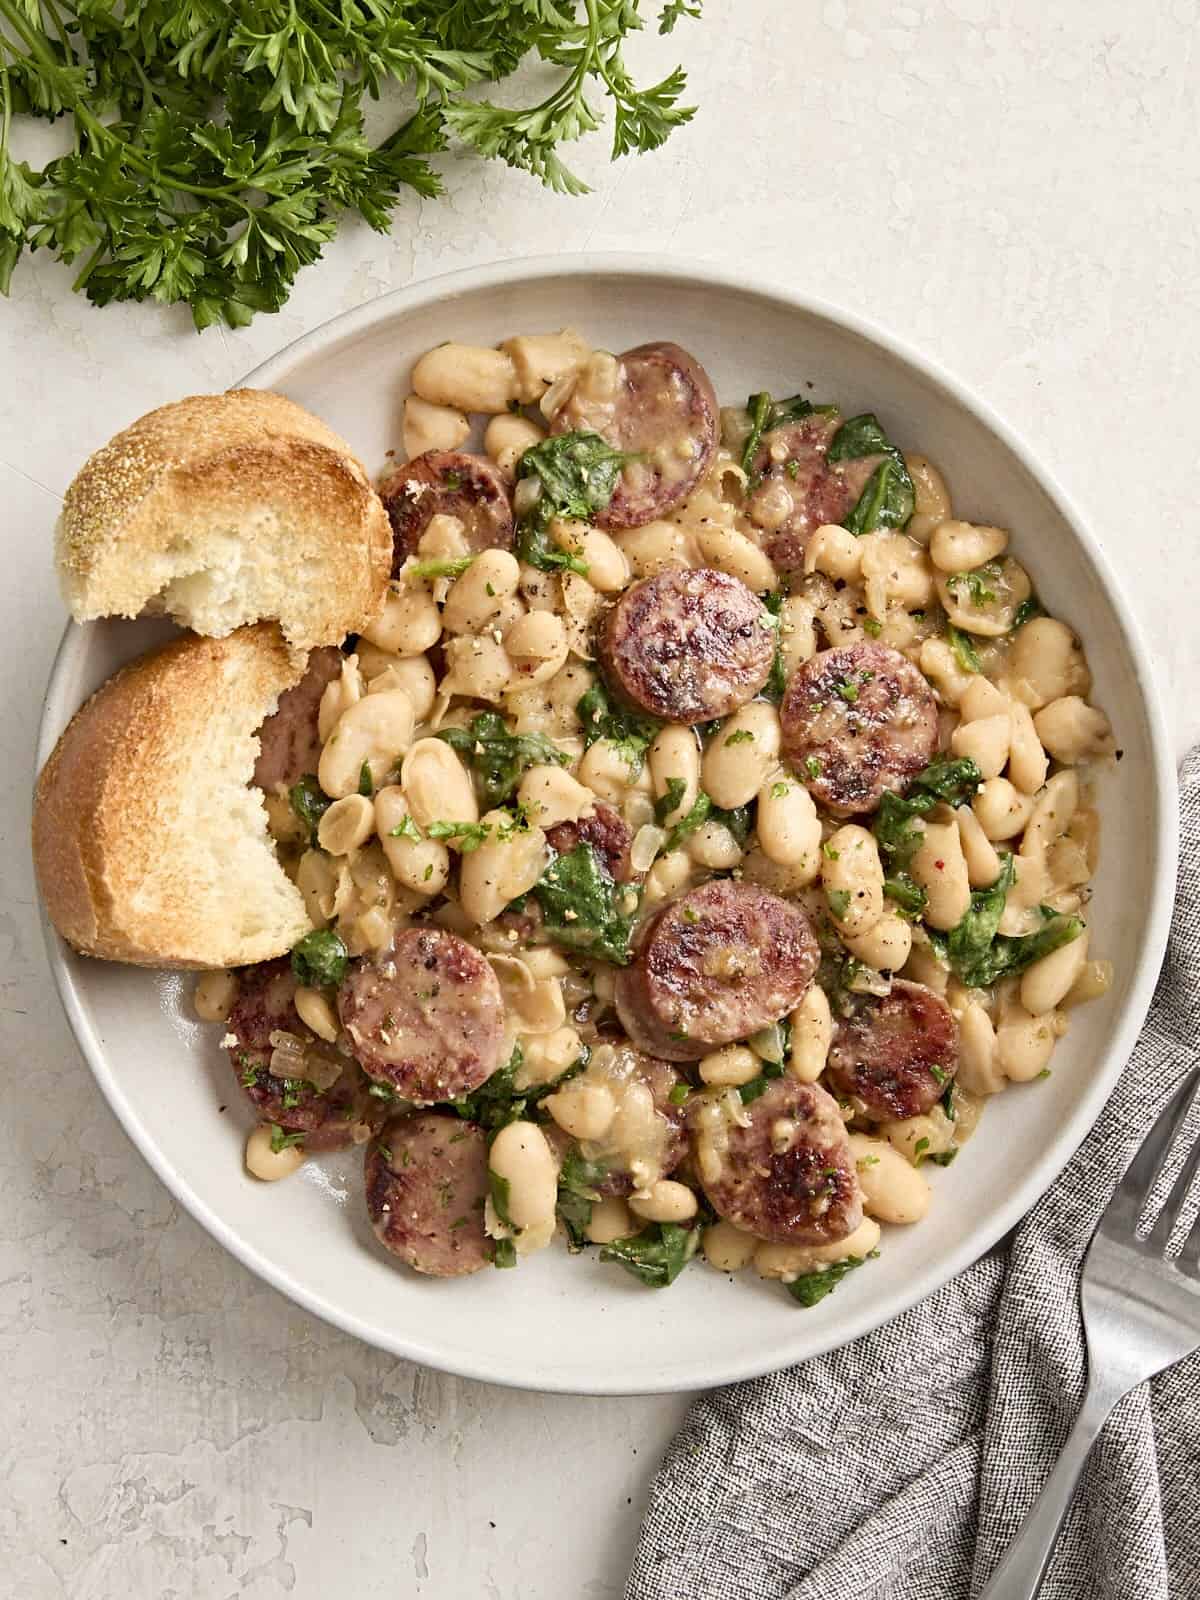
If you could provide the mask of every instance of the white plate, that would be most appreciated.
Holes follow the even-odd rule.
[[[413,358],[447,338],[490,344],[511,333],[577,324],[595,343],[618,351],[651,338],[672,338],[701,358],[725,402],[759,388],[837,400],[847,414],[873,408],[901,445],[930,453],[949,477],[957,514],[1008,526],[1046,605],[1081,630],[1096,679],[1095,697],[1111,714],[1125,758],[1103,786],[1104,847],[1092,917],[1094,952],[1115,960],[1116,985],[1104,1000],[1075,1012],[1048,1081],[1012,1089],[989,1104],[980,1132],[954,1167],[932,1173],[936,1203],[919,1228],[887,1231],[881,1257],[811,1311],[749,1273],[735,1282],[697,1265],[666,1292],[645,1290],[619,1268],[554,1247],[513,1270],[436,1283],[397,1267],[375,1243],[364,1216],[358,1154],[312,1160],[294,1180],[268,1187],[245,1176],[240,1155],[250,1120],[214,1030],[190,1020],[187,980],[77,958],[49,934],[50,957],[71,1024],[101,1087],[132,1139],[174,1195],[240,1261],[308,1309],[380,1348],[459,1374],[530,1388],[597,1393],[647,1392],[706,1386],[770,1371],[863,1335],[932,1291],[997,1241],[1053,1180],[1090,1127],[1122,1067],[1146,1012],[1163,951],[1175,879],[1175,778],[1146,654],[1095,540],[1012,431],[931,363],[854,317],[733,274],[651,258],[601,256],[508,263],[455,274],[384,297],[311,333],[248,376],[247,383],[278,389],[323,416],[376,471],[400,441],[400,408]],[[52,673],[41,732],[40,760],[86,694],[161,631],[161,625],[108,623],[68,630]]]

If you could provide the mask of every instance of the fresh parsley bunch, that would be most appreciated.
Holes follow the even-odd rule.
[[[656,149],[695,109],[679,104],[686,82],[681,68],[646,90],[636,87],[623,61],[623,44],[643,23],[640,0],[0,0],[0,292],[6,292],[23,251],[43,249],[78,268],[74,286],[99,306],[120,299],[189,304],[198,330],[221,320],[234,327],[285,304],[299,269],[318,259],[346,213],[358,212],[376,231],[387,232],[402,189],[436,197],[442,186],[428,159],[453,139],[535,176],[562,194],[584,193],[586,186],[564,163],[557,148],[600,126],[599,94],[614,102],[613,156]],[[553,91],[534,105],[505,108],[468,92],[473,85],[505,78],[530,55],[561,70]],[[19,115],[71,119],[74,148],[37,170],[14,156],[9,139]],[[395,129],[377,141],[366,134],[363,105],[399,87],[408,111]],[[667,0],[658,15],[660,33],[700,11],[700,1]]]

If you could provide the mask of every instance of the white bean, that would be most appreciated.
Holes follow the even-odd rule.
[[[935,566],[948,575],[974,570],[1005,552],[1010,536],[1002,529],[956,521],[943,521],[932,533],[929,545],[930,556]]]
[[[934,598],[934,581],[925,549],[899,531],[880,530],[860,538],[862,576],[868,609],[877,620],[883,621],[898,610],[904,612],[928,607]]]
[[[689,726],[668,724],[660,730],[649,749],[648,758],[654,794],[659,800],[666,797],[672,785],[680,785],[678,802],[658,820],[669,826],[676,823],[691,810],[699,794],[701,767],[700,743],[695,730]]]
[[[644,891],[644,901],[649,904],[655,904],[681,893],[689,886],[692,876],[692,863],[684,850],[674,850],[660,857],[647,874]]]
[[[578,373],[591,353],[588,343],[574,329],[566,328],[556,333],[520,335],[502,341],[500,348],[512,359],[518,386],[517,397],[523,405],[539,402],[551,386]]]
[[[973,759],[985,779],[999,777],[1009,758],[1012,723],[1007,705],[1004,712],[960,723],[951,736],[950,749],[956,757]]]
[[[367,686],[367,693],[391,692],[398,690],[406,694],[413,707],[416,722],[424,721],[431,714],[436,698],[436,677],[426,656],[421,655],[405,658],[398,658],[370,679]]]
[[[959,710],[962,723],[967,723],[998,715],[1008,716],[1009,699],[997,686],[984,676],[976,674],[971,676],[970,683],[959,700]]]
[[[1071,823],[1078,807],[1080,793],[1078,777],[1074,771],[1067,769],[1055,774],[1036,797],[1022,839],[1021,854],[1031,856],[1043,854],[1053,842],[1063,834]]]
[[[1000,858],[974,811],[968,806],[958,806],[953,813],[959,832],[961,845],[967,865],[969,881],[973,889],[988,887],[995,883],[1001,872]]]
[[[959,664],[951,646],[943,638],[928,638],[922,643],[918,663],[923,674],[934,686],[944,704],[951,706],[958,706],[967,689],[973,682],[976,675],[964,670]]]
[[[335,856],[344,856],[359,848],[375,830],[374,804],[371,798],[356,793],[337,800],[327,808],[320,818],[317,831],[318,841],[322,849]]]
[[[759,846],[767,857],[778,864],[798,869],[807,881],[814,879],[820,870],[821,826],[812,797],[803,785],[777,771],[758,789],[756,823]]]
[[[732,1086],[739,1087],[757,1077],[761,1069],[761,1062],[752,1050],[742,1045],[730,1045],[703,1056],[698,1065],[699,1076],[704,1083],[715,1086]]]
[[[548,862],[548,851],[544,832],[539,826],[513,831],[511,817],[501,809],[486,813],[482,820],[491,831],[489,837],[473,851],[462,856],[459,883],[460,902],[465,913],[475,922],[483,924],[493,920],[510,901],[529,891],[541,876]]]
[[[877,971],[898,972],[907,962],[912,947],[912,927],[905,919],[894,913],[885,912],[867,932],[856,937],[843,933],[842,940],[853,957]]]
[[[779,632],[779,646],[785,671],[789,675],[800,665],[812,658],[818,648],[815,623],[815,609],[811,601],[804,596],[794,595],[784,600],[780,609]]]
[[[530,819],[544,830],[563,822],[576,822],[594,811],[594,796],[592,791],[559,766],[539,765],[528,768],[522,778],[517,795],[518,802]]]
[[[409,460],[430,450],[451,451],[459,449],[470,435],[470,424],[465,414],[458,409],[432,404],[416,395],[408,395],[404,401],[402,435],[405,454]]]
[[[1023,830],[1033,810],[1034,801],[1032,796],[1020,793],[1008,779],[999,777],[985,781],[978,790],[972,803],[972,809],[986,837],[994,842],[1011,839]]]
[[[1086,695],[1091,685],[1090,674],[1074,634],[1066,624],[1054,618],[1040,617],[1025,623],[1015,634],[1006,665],[1011,676],[1020,685],[1021,697],[1034,711],[1054,700],[1073,694]]]
[[[332,1044],[337,1040],[340,1030],[338,1018],[327,996],[316,989],[300,985],[295,991],[293,1002],[297,1014],[301,1021],[323,1040]]]
[[[887,1141],[852,1132],[848,1137],[850,1152],[855,1162],[866,1212],[880,1221],[901,1225],[914,1223],[926,1216],[931,1200],[931,1190],[926,1178]]]
[[[699,865],[715,871],[730,871],[740,863],[743,853],[741,845],[731,830],[722,823],[714,820],[707,820],[687,840],[685,847],[690,858]]]
[[[879,1224],[867,1216],[853,1232],[842,1239],[824,1245],[810,1246],[763,1242],[757,1246],[753,1259],[755,1268],[763,1277],[787,1282],[807,1273],[852,1257],[865,1260],[878,1246],[881,1237]]]
[[[841,934],[853,937],[867,933],[882,918],[884,906],[883,886],[884,874],[875,838],[868,830],[856,824],[846,824],[835,831],[822,847],[821,878],[830,912]]]
[[[326,741],[343,712],[363,697],[363,681],[359,666],[358,655],[354,654],[343,658],[339,675],[328,683],[322,693],[318,711],[318,736],[322,743]]]
[[[616,541],[636,578],[648,577],[667,570],[691,567],[695,564],[690,536],[683,528],[665,521],[655,521],[636,528],[626,530],[616,535]]]
[[[825,1068],[833,1033],[833,1020],[828,998],[823,989],[814,981],[791,1016],[792,1033],[788,1069],[790,1074],[802,1082],[815,1082]]]
[[[927,902],[924,919],[933,928],[945,931],[955,926],[970,907],[971,891],[968,870],[957,826],[954,822],[944,823],[926,822],[921,843],[912,857],[910,872],[917,883],[926,890]]]
[[[519,1229],[536,1226],[554,1214],[557,1195],[558,1168],[553,1153],[541,1129],[535,1123],[519,1120],[508,1124],[497,1133],[491,1145],[488,1159],[490,1171],[507,1184],[507,1212],[513,1227]]]
[[[1065,765],[1073,765],[1112,753],[1114,747],[1109,719],[1101,709],[1088,705],[1079,695],[1070,695],[1051,701],[1034,716],[1034,728],[1042,744],[1051,757]]]
[[[680,1224],[695,1216],[698,1208],[696,1196],[692,1189],[680,1182],[669,1179],[659,1179],[650,1188],[646,1196],[633,1195],[627,1203],[633,1214],[651,1222]]]
[[[441,636],[442,620],[432,594],[424,582],[402,579],[392,584],[380,615],[363,630],[363,637],[382,650],[401,657],[421,655],[433,646]]]
[[[471,777],[455,752],[443,739],[423,738],[414,743],[404,760],[401,771],[401,784],[413,819],[422,830],[438,820],[473,823],[479,820],[478,805]]]
[[[819,572],[833,580],[851,583],[859,581],[862,563],[862,547],[859,539],[847,530],[837,525],[821,525],[812,533],[805,551],[804,573]]]
[[[599,739],[594,742],[585,753],[578,768],[578,777],[594,794],[611,803],[619,803],[625,792],[635,784],[637,780],[621,747],[608,739]]]
[[[559,1127],[576,1139],[599,1140],[609,1131],[616,1112],[616,1101],[610,1088],[602,1083],[589,1082],[586,1078],[577,1078],[570,1081],[543,1101],[544,1106]]]
[[[366,697],[350,706],[343,712],[322,749],[318,765],[318,777],[322,790],[332,798],[339,799],[358,792],[366,768],[372,787],[377,787],[411,744],[415,721],[411,703],[405,694],[395,691]]]
[[[621,1196],[603,1197],[593,1204],[590,1218],[584,1229],[585,1235],[590,1242],[602,1245],[629,1237],[639,1231],[642,1224],[634,1219],[625,1200]]]
[[[959,1029],[959,1064],[956,1081],[962,1089],[973,1095],[988,1096],[1004,1088],[1005,1076],[996,1061],[996,1038],[994,1026],[986,1010],[978,1002],[970,1001],[957,1010]]]
[[[739,579],[755,593],[764,593],[778,588],[778,579],[774,566],[764,552],[745,535],[731,528],[710,525],[696,527],[696,538],[705,564]]]
[[[222,969],[202,974],[197,981],[193,994],[193,1007],[199,1019],[209,1022],[223,1022],[227,1020],[237,999],[239,984],[235,975]]]
[[[703,1234],[702,1247],[706,1260],[714,1269],[724,1272],[736,1272],[745,1267],[752,1259],[759,1242],[754,1236],[739,1229],[729,1222],[722,1220],[708,1227]]]
[[[519,618],[510,625],[504,635],[504,647],[520,686],[548,682],[566,662],[569,646],[566,628],[562,619],[550,611],[533,611]]]
[[[375,798],[375,818],[381,846],[393,874],[402,886],[425,897],[440,894],[448,882],[450,862],[448,847],[442,842],[421,837],[410,817],[408,801],[402,788],[393,785],[380,789]]]
[[[556,519],[550,526],[551,536],[560,547],[583,562],[587,569],[586,576],[593,587],[602,593],[615,593],[627,586],[630,576],[629,564],[621,549],[607,533],[582,523]]]
[[[708,744],[702,759],[702,787],[718,807],[729,809],[748,804],[777,765],[781,740],[780,724],[776,708],[764,701],[752,701],[737,710]]]
[[[522,1041],[523,1060],[515,1079],[517,1089],[523,1089],[534,1085],[555,1082],[578,1058],[582,1049],[582,1041],[576,1029],[568,1024],[547,1033],[523,1036]]]
[[[545,436],[544,430],[523,416],[505,413],[493,417],[485,430],[484,447],[486,452],[507,479],[512,480],[515,476],[517,464],[525,451],[538,444]]]
[[[905,461],[914,489],[915,510],[905,530],[909,537],[923,544],[928,544],[932,533],[940,523],[950,518],[952,512],[950,495],[942,474],[927,458],[918,454],[905,454]]]
[[[1000,1021],[996,1034],[996,1061],[1008,1080],[1026,1082],[1038,1077],[1046,1068],[1057,1040],[1053,1014],[1034,1016],[1018,1007]]]
[[[465,412],[504,412],[519,395],[519,384],[513,358],[505,351],[451,342],[433,348],[418,360],[412,372],[412,386],[419,396],[433,404],[454,407]]]
[[[302,1144],[289,1145],[276,1152],[271,1149],[273,1130],[271,1126],[264,1124],[255,1128],[248,1138],[245,1149],[245,1163],[248,1173],[262,1181],[276,1181],[291,1175],[305,1162],[305,1152]]]
[[[1086,931],[1070,942],[1032,964],[1022,976],[1019,993],[1021,1004],[1028,1013],[1039,1016],[1056,1009],[1071,990],[1083,971],[1087,960],[1088,935]]]
[[[1048,762],[1029,709],[1022,702],[1014,701],[1011,705],[1011,724],[1008,775],[1015,787],[1027,794],[1035,794],[1046,781]]]
[[[502,698],[513,679],[512,663],[502,643],[489,636],[464,635],[448,640],[445,645],[446,672],[441,687],[443,694],[455,694],[496,703]]]
[[[508,602],[516,595],[521,577],[521,566],[511,552],[499,549],[489,549],[480,553],[450,587],[442,613],[442,624],[448,632],[456,634],[477,634],[494,625]]]

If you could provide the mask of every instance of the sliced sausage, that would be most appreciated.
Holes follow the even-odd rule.
[[[460,451],[427,451],[395,469],[382,484],[379,492],[389,516],[394,536],[393,577],[408,557],[416,553],[419,541],[434,514],[453,515],[463,523],[468,546],[474,553],[491,547],[510,549],[513,541],[513,518],[507,485],[498,469],[487,459]]]
[[[486,1081],[501,1063],[505,1037],[504,1008],[499,982],[485,956],[456,934],[433,927],[417,927],[400,932],[389,947],[372,959],[354,961],[338,992],[338,1009],[353,1051],[369,1076],[390,1086],[405,1098],[421,1104],[451,1101],[467,1094]]]
[[[333,1048],[318,1039],[295,1013],[294,999],[297,983],[286,958],[244,969],[240,974],[238,996],[227,1022],[227,1048],[237,1079],[260,1119],[290,1132],[303,1132],[308,1150],[337,1149],[365,1135],[365,1125],[379,1120],[384,1110],[382,1102],[369,1094],[369,1087],[356,1061],[339,1057]],[[312,1065],[300,1068],[301,1076],[277,1076],[270,1068],[276,1043],[283,1034],[301,1041]],[[323,1081],[340,1066],[340,1075],[327,1087],[320,1090],[302,1074],[304,1070],[316,1070]]]
[[[624,591],[605,619],[599,642],[600,658],[612,682],[629,702],[652,715],[674,723],[694,724],[724,717],[753,698],[768,680],[774,656],[775,636],[767,608],[739,578],[711,569],[671,569],[640,581]]]
[[[639,1047],[673,1062],[697,1059],[716,1046],[743,1039],[790,1013],[808,989],[818,964],[819,946],[806,911],[750,883],[718,878],[692,890],[651,917],[644,929],[633,965],[618,972],[615,989],[616,1008],[628,1035]]]
[[[810,535],[819,525],[841,524],[857,503],[871,475],[884,457],[875,455],[833,463],[827,461],[827,451],[843,420],[839,414],[823,408],[797,421],[766,433],[752,462],[746,504],[747,515],[763,532],[763,549],[781,572],[801,572]]]
[[[869,1116],[881,1120],[901,1120],[927,1112],[942,1096],[959,1063],[958,1025],[947,1003],[927,987],[905,980],[893,980],[890,994],[884,997],[863,997],[849,1015],[838,1020],[828,1059],[827,1074],[838,1091],[861,1102]]]
[[[305,673],[299,682],[280,696],[276,710],[258,729],[259,753],[252,782],[267,794],[274,793],[280,787],[289,788],[306,774],[316,774],[321,748],[318,732],[318,716],[321,699],[326,687],[341,671],[344,656],[336,647],[321,647],[311,652]]]
[[[782,1243],[821,1245],[842,1239],[859,1227],[863,1214],[862,1196],[845,1127],[833,1098],[817,1084],[803,1084],[785,1074],[744,1108],[747,1125],[728,1124],[724,1149],[712,1148],[720,1169],[718,1177],[702,1180],[707,1197],[719,1216],[759,1238]]]
[[[897,651],[875,643],[861,643],[819,652],[792,673],[780,709],[784,754],[813,797],[838,816],[874,812],[886,790],[899,791],[934,758],[938,743],[938,711],[933,691],[921,672]]]
[[[630,860],[632,833],[615,808],[603,801],[597,801],[592,815],[579,820],[559,823],[546,831],[547,841],[558,854],[568,854],[582,842],[593,848],[610,876],[618,883],[629,883],[637,877]]]
[[[618,358],[612,384],[591,383],[585,373],[552,423],[552,432],[594,431],[615,447],[636,457],[625,465],[608,506],[593,517],[595,525],[609,530],[631,528],[664,516],[684,502],[709,465],[717,445],[718,411],[713,386],[702,366],[677,344],[655,341],[633,348]]]
[[[384,1247],[417,1271],[439,1277],[456,1277],[476,1271],[493,1261],[494,1245],[484,1232],[484,1207],[489,1189],[486,1132],[476,1124],[446,1114],[424,1113],[392,1120],[369,1147],[365,1159],[366,1202],[374,1231]]]

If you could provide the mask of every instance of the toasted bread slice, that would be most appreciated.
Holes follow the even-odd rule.
[[[312,927],[303,899],[276,859],[261,794],[251,784],[259,748],[257,730],[304,669],[304,660],[286,646],[275,626],[263,624],[215,640],[187,635],[121,669],[76,713],[38,777],[33,817],[33,852],[38,880],[50,920],[67,941],[84,954],[144,965],[211,969],[256,962],[283,954]]]
[[[67,490],[57,536],[57,560],[65,599],[76,621],[163,612],[196,632],[219,638],[248,623],[276,619],[289,643],[300,649],[337,642],[364,627],[382,607],[391,566],[392,538],[388,517],[363,468],[340,437],[302,407],[271,391],[243,390],[191,397],[148,413],[91,456]]]

